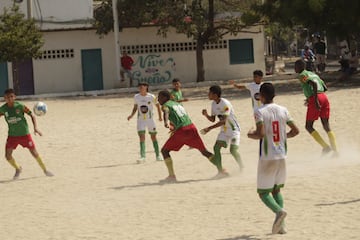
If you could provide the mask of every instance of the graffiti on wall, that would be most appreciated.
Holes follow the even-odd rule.
[[[153,54],[143,56],[139,56],[133,66],[132,78],[136,84],[136,82],[146,82],[152,85],[157,85],[166,83],[170,83],[174,77],[174,74],[176,70],[176,65],[174,59],[170,57],[168,58],[163,58],[161,55]]]

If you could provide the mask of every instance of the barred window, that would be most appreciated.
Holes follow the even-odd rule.
[[[74,58],[74,49],[54,49],[52,50],[43,50],[42,53],[42,55],[37,59],[44,60],[59,59]]]
[[[196,42],[177,42],[175,43],[161,43],[157,44],[135,45],[127,45],[121,46],[121,51],[125,51],[129,54],[142,54],[155,53],[174,52],[195,51],[196,49]],[[228,48],[228,41],[226,40],[221,40],[215,43],[209,43],[204,45],[204,50],[211,50],[224,49]]]

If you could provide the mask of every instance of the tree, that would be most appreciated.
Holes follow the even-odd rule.
[[[291,1],[285,0],[268,0],[263,4],[254,5],[252,9],[263,17],[263,19],[270,23],[273,22],[278,22],[280,25],[293,28],[300,25],[307,28],[311,32],[321,32],[325,31],[328,35],[340,38],[343,38],[353,34],[359,35],[360,31],[360,16],[358,13],[360,10],[360,2],[356,0],[341,1],[335,0],[296,0]]]
[[[118,0],[118,5],[120,28],[130,26],[135,27],[139,27],[145,23],[155,23],[158,27],[158,34],[165,36],[170,28],[175,28],[178,33],[183,33],[197,42],[196,43],[197,82],[205,81],[205,76],[203,56],[203,49],[205,44],[219,41],[227,34],[237,35],[240,32],[249,32],[247,26],[257,24],[259,18],[249,10],[251,3],[257,2],[254,0],[241,1],[235,0],[218,0],[220,1],[209,0]],[[111,0],[107,0],[102,3],[97,14],[95,13],[96,24],[99,34],[106,34],[113,28],[110,28],[112,22],[103,23],[105,19],[98,18],[104,16],[109,16],[110,13],[106,13],[111,5]],[[240,11],[246,11],[246,14],[241,15]]]
[[[18,95],[20,91],[18,72],[18,64],[23,60],[31,58],[35,58],[41,55],[40,49],[43,45],[43,41],[41,32],[36,26],[34,20],[30,19],[25,19],[24,14],[20,13],[18,5],[14,5],[10,10],[5,8],[3,13],[0,17],[0,62],[13,62],[14,82],[14,90]]]

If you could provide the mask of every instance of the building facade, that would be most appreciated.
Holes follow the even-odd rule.
[[[121,82],[118,78],[114,36],[113,32],[101,38],[92,27],[89,20],[92,16],[92,0],[76,0],[76,7],[73,0],[39,0],[33,5],[31,13],[41,27],[45,44],[42,49],[43,55],[37,59],[26,60],[20,70],[20,90],[23,95],[103,90],[125,87],[129,87],[129,81]],[[166,39],[156,34],[158,29],[153,26],[138,28],[125,28],[119,34],[119,43],[121,51],[125,51],[133,58],[134,62],[132,69],[133,87],[140,81],[145,81],[152,85],[170,84],[173,78],[180,78],[182,82],[196,82],[196,43],[184,35],[171,30]],[[206,81],[236,79],[252,76],[253,69],[260,69],[265,71],[264,42],[264,35],[261,27],[255,27],[244,33],[240,33],[236,36],[226,36],[218,42],[206,45],[203,53],[205,76]],[[0,68],[1,88],[12,87],[12,63],[1,63]],[[26,11],[26,1],[20,3],[22,11]],[[75,9],[82,9],[79,16]],[[63,4],[51,5],[56,2]],[[58,11],[53,11],[55,6]],[[63,15],[61,9],[65,9]]]

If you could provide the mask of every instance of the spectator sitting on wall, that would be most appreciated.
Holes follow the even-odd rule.
[[[356,53],[356,50],[354,50],[351,52],[351,56],[349,60],[348,59],[348,64],[347,68],[343,69],[343,73],[340,79],[340,81],[343,81],[348,79],[349,77],[350,76],[356,72],[359,65],[359,61],[358,57]]]

